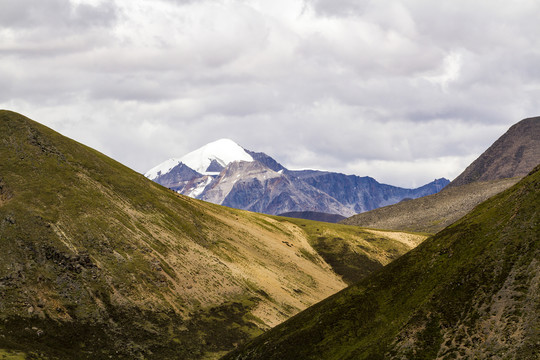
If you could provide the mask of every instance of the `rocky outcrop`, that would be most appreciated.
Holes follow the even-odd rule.
[[[353,175],[346,175],[338,173],[320,172],[311,172],[308,174],[303,173],[301,177],[303,181],[333,197],[341,203],[353,210],[356,213],[360,213],[388,205],[395,204],[406,198],[413,199],[420,197],[437,193],[450,182],[446,179],[437,179],[430,183],[415,189],[407,189],[384,184],[381,184],[371,177],[361,177]]]
[[[177,190],[182,188],[186,186],[188,182],[194,180],[203,176],[203,175],[192,169],[183,163],[179,163],[178,165],[174,167],[168,172],[164,174],[159,175],[155,180],[157,182],[166,187]]]
[[[305,209],[322,212],[326,211],[330,212],[341,213],[350,211],[335,199],[321,191],[301,181],[297,181],[286,175],[280,174],[277,176],[262,180],[255,178],[237,181],[222,203],[223,205],[238,208],[240,207],[247,210],[272,214],[277,214],[292,211],[301,211]]]

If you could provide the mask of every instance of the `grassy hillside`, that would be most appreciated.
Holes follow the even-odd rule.
[[[370,229],[338,224],[332,224],[302,219],[274,217],[281,222],[290,222],[297,225],[306,233],[308,242],[325,261],[332,266],[333,270],[340,275],[347,284],[352,284],[384,266],[414,248],[428,237],[422,234],[385,230]]]
[[[310,308],[252,341],[239,351],[230,354],[223,359],[480,359],[538,359],[540,355],[540,227],[538,208],[540,201],[540,166],[516,185],[476,207],[474,211],[429,239],[407,254],[356,284]]]
[[[124,358],[189,359],[214,358],[346,286],[342,279],[311,245],[311,237],[301,225],[263,215],[222,207],[180,196],[92,149],[71,140],[21,115],[7,111],[0,111],[0,277],[0,355],[14,354],[15,358],[44,358],[77,359]],[[395,249],[385,243],[377,256],[392,258],[406,249],[400,245]],[[342,268],[341,259],[348,260],[345,256],[333,262],[334,268]]]
[[[463,217],[477,205],[518,182],[519,178],[504,179],[473,183],[465,185],[446,188],[439,193],[416,199],[409,200],[356,215],[342,221],[341,223],[350,225],[397,230],[421,232],[434,234]]]

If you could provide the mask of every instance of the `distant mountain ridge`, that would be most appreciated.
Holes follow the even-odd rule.
[[[243,149],[231,140],[221,139],[200,148],[181,158],[168,160],[148,171],[145,176],[158,183],[182,194],[213,203],[241,209],[275,215],[288,212],[303,212],[307,211],[349,216],[383,206],[393,204],[407,198],[417,198],[438,192],[450,182],[446,179],[438,179],[417,189],[407,189],[378,183],[374,178],[315,170],[289,170],[267,154]]]
[[[305,211],[303,212],[290,212],[279,214],[278,216],[310,220],[323,222],[336,223],[346,218],[342,216],[335,214],[320,213],[320,212]]]

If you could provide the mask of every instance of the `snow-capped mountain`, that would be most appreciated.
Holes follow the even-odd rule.
[[[440,179],[416,189],[406,189],[378,183],[374,178],[312,170],[298,171],[290,171],[266,154],[247,150],[230,140],[222,139],[206,145],[180,158],[168,160],[152,169],[145,174],[150,179],[182,194],[221,205],[253,211],[274,214],[295,211],[311,211],[349,216],[383,206],[396,203],[406,198],[415,198],[435,193],[441,190],[449,181],[445,179]]]
[[[196,150],[191,152],[180,158],[174,158],[167,160],[148,171],[145,175],[149,179],[153,180],[170,172],[174,168],[181,163],[200,174],[205,175],[218,175],[225,166],[234,161],[254,161],[253,157],[249,154],[240,146],[230,139],[221,139],[207,144]]]
[[[186,155],[180,159],[181,162],[196,171],[205,175],[218,175],[224,167],[234,161],[253,161],[253,158],[240,146],[230,139],[221,139],[208,144]]]

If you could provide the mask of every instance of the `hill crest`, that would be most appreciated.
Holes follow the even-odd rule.
[[[540,117],[530,117],[522,120],[512,126],[456,178],[448,186],[452,187],[469,184],[473,182],[479,182],[526,176],[537,164],[540,158]]]

